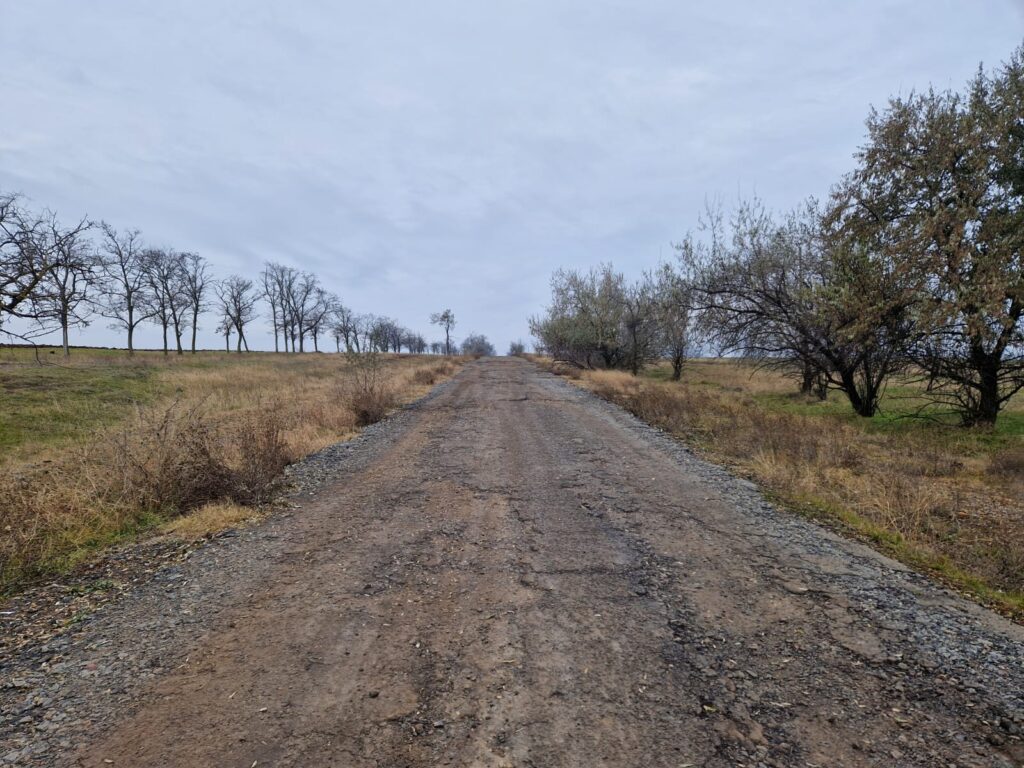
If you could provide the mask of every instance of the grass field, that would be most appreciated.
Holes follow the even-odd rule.
[[[913,417],[922,401],[917,384],[904,380],[889,388],[879,414],[869,420],[855,415],[841,394],[833,391],[825,402],[798,394],[793,379],[743,363],[724,360],[696,360],[689,362],[681,382],[670,382],[668,366],[655,366],[636,379],[625,373],[606,371],[575,372],[555,366],[583,386],[633,412],[637,416],[686,440],[710,459],[729,466],[758,482],[778,502],[866,541],[890,555],[929,573],[1005,612],[1024,618],[1024,396],[1012,400],[993,431],[957,427],[954,414],[940,414],[929,420]]]
[[[75,350],[70,363],[44,349],[38,357],[28,349],[0,349],[0,591],[10,591],[30,580],[70,567],[109,544],[158,528],[196,537],[241,520],[267,499],[284,465],[332,443],[348,438],[390,409],[425,394],[433,384],[453,374],[459,361],[406,356],[382,357],[367,365],[332,354],[280,355],[270,353],[232,354],[211,351],[181,357],[146,351],[131,358],[116,350]]]

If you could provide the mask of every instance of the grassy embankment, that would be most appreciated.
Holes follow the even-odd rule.
[[[381,357],[379,366],[353,365],[342,356],[202,353],[180,357],[144,352],[131,359],[114,350],[75,350],[69,363],[43,349],[39,366],[28,349],[0,349],[0,594],[74,565],[104,547],[146,532],[162,531],[188,537],[202,536],[244,520],[269,499],[285,464],[357,433],[360,426],[426,393],[434,383],[450,376],[459,362],[417,357]]]
[[[797,394],[792,379],[742,363],[722,360],[696,360],[689,363],[681,382],[671,382],[667,366],[655,366],[637,379],[620,372],[576,372],[555,366],[581,385],[684,440],[712,461],[724,464],[759,483],[775,501],[872,544],[876,548],[1018,619],[1024,618],[1024,396],[1016,397],[1001,416],[995,431],[957,427],[954,414],[940,414],[937,421],[911,417],[922,402],[919,385],[903,380],[888,389],[879,414],[868,420],[855,415],[841,394],[833,391],[825,402]]]

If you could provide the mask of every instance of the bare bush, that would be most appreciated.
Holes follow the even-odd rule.
[[[106,453],[113,473],[109,494],[136,507],[168,514],[180,514],[210,501],[230,495],[232,473],[219,454],[218,435],[200,406],[184,407],[176,401],[167,407],[159,410],[139,410],[135,419],[112,437],[100,451]]]
[[[434,385],[437,380],[437,374],[435,370],[430,368],[422,368],[415,371],[412,375],[412,379],[413,383],[421,385]]]
[[[266,503],[275,489],[284,469],[294,457],[290,454],[284,434],[284,428],[277,408],[270,408],[249,415],[235,434],[233,442],[237,446],[238,460],[231,474],[230,498],[235,502],[248,505]]]
[[[396,404],[396,396],[393,389],[386,379],[382,370],[382,361],[376,353],[354,354],[348,356],[352,369],[351,377],[343,389],[343,400],[354,416],[357,426],[367,426],[383,419]]]

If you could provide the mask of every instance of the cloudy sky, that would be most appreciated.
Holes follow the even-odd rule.
[[[545,304],[552,269],[610,261],[631,275],[672,255],[671,244],[693,227],[706,197],[729,200],[755,193],[776,209],[789,208],[808,195],[822,195],[851,164],[869,106],[918,87],[960,87],[981,63],[996,65],[1024,40],[1024,4],[1007,0],[864,0],[856,3],[650,0],[381,0],[377,2],[208,0],[144,3],[133,0],[0,0],[0,191],[17,191],[71,220],[83,215],[142,230],[148,243],[201,252],[220,273],[254,275],[268,258],[314,271],[355,310],[389,315],[433,338],[428,313],[450,305],[458,318],[458,335],[483,331],[503,349],[513,337],[528,338],[526,318]],[[86,343],[118,343],[101,322],[77,338]],[[146,330],[141,342],[156,345],[156,330]],[[268,332],[253,338],[262,347],[273,345]],[[216,346],[209,320],[202,340]]]

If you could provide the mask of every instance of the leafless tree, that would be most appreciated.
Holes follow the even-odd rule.
[[[432,324],[437,325],[444,329],[445,335],[445,355],[452,355],[451,332],[456,323],[455,316],[451,309],[446,309],[441,312],[432,314],[430,319]]]
[[[84,220],[75,226],[65,228],[58,224],[54,215],[48,212],[42,215],[31,213],[15,195],[0,195],[0,329],[9,335],[14,335],[7,325],[10,318],[21,318],[35,321],[42,333],[49,329],[39,325],[39,320],[45,320],[53,306],[52,302],[40,301],[46,296],[52,297],[53,287],[51,279],[54,271],[72,248],[72,243],[80,241],[89,224]]]
[[[340,301],[337,296],[317,286],[314,291],[314,296],[307,314],[307,321],[306,330],[314,343],[314,351],[319,352],[318,342],[319,336],[326,332],[334,315],[336,307],[340,305]]]
[[[134,333],[139,324],[153,317],[156,311],[152,301],[146,276],[143,244],[139,230],[127,230],[120,232],[105,222],[101,222],[101,257],[99,263],[102,284],[98,307],[99,314],[113,321],[113,327],[125,330],[127,335],[127,345],[129,356],[134,354]]]
[[[49,329],[54,322],[59,326],[62,336],[62,348],[65,359],[70,357],[69,328],[73,326],[87,326],[91,309],[88,299],[96,277],[97,255],[88,237],[89,223],[83,220],[71,228],[63,228],[51,213],[42,227],[51,267],[37,287],[32,299],[34,320],[42,329]]]
[[[157,249],[150,248],[145,251],[143,260],[146,277],[154,310],[151,320],[161,326],[163,339],[163,353],[168,355],[168,331],[172,330],[175,340],[176,354],[183,354],[182,336],[188,324],[191,305],[189,294],[187,289],[183,255],[173,250]]]
[[[216,329],[216,332],[223,335],[225,342],[225,351],[229,354],[231,350],[230,345],[232,331],[234,326],[231,319],[226,313],[226,307],[221,307],[222,312],[221,317]]]
[[[307,272],[301,274],[287,267],[282,277],[284,284],[283,293],[287,333],[290,337],[292,352],[304,352],[305,339],[310,329],[310,320],[314,314],[319,286],[316,276]]]
[[[346,352],[360,352],[360,338],[359,317],[350,309],[339,302],[333,311],[332,333],[336,340],[339,352],[343,341]]]
[[[4,328],[6,319],[22,316],[22,305],[27,306],[38,285],[46,276],[52,267],[47,250],[40,244],[43,237],[43,221],[38,217],[34,217],[23,208],[17,195],[1,195],[0,200],[0,329]]]
[[[271,319],[274,338],[275,352],[280,352],[279,335],[284,339],[285,352],[288,352],[288,337],[286,332],[287,324],[285,319],[288,287],[289,282],[288,275],[290,268],[273,262],[267,262],[260,276],[262,297],[269,305],[271,312]]]
[[[423,336],[408,330],[402,332],[402,344],[410,354],[423,354],[427,347],[427,343]]]
[[[237,335],[237,353],[249,349],[245,335],[245,327],[256,318],[255,308],[260,295],[254,290],[253,281],[234,275],[218,284],[217,291],[219,306],[223,319],[221,325],[226,336],[233,330]]]
[[[508,354],[510,356],[517,356],[522,357],[525,353],[526,348],[525,343],[521,340],[517,340],[510,342]]]
[[[208,294],[213,282],[208,272],[208,261],[197,253],[187,252],[181,254],[182,285],[191,315],[191,349],[192,355],[196,353],[197,334],[199,317],[208,307]]]

